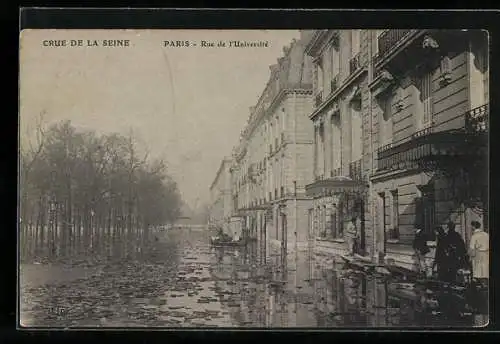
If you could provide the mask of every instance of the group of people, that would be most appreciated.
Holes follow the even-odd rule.
[[[435,228],[436,240],[436,249],[432,268],[427,265],[426,255],[431,251],[427,244],[428,238],[422,230],[422,228],[417,228],[413,244],[419,268],[421,273],[425,273],[428,278],[435,270],[437,273],[437,277],[440,281],[449,282],[456,282],[459,270],[468,271],[472,270],[472,277],[479,280],[489,278],[489,235],[482,229],[481,224],[477,221],[472,221],[471,224],[473,230],[468,249],[460,234],[455,231],[455,224],[451,221],[443,228],[440,226]]]

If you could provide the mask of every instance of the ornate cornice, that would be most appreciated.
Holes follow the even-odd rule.
[[[332,33],[337,30],[316,30],[313,35],[313,36],[306,46],[305,49],[306,54],[313,57],[317,57],[326,42],[328,42],[328,39],[332,37]]]

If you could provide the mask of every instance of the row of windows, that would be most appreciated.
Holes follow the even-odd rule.
[[[340,47],[336,44],[331,44],[326,51],[316,62],[314,68],[315,73],[314,84],[315,94],[323,95],[324,90],[330,89],[332,91],[340,86],[340,76],[346,77],[354,72],[361,67],[360,54],[362,42],[361,41],[361,30],[350,30],[343,31],[344,37],[343,42],[347,40],[347,44],[343,43]],[[382,30],[376,30],[376,38],[384,31]],[[375,53],[376,53],[379,47],[375,43]],[[343,49],[349,49],[346,55]],[[346,60],[342,60],[345,56],[349,56]],[[375,42],[379,41],[375,38]]]

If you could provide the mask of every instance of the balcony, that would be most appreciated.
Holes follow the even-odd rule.
[[[405,38],[409,36],[414,30],[408,29],[392,29],[386,30],[378,37],[378,52],[379,58],[383,58],[385,56],[393,49]]]
[[[360,53],[358,53],[352,57],[349,62],[349,70],[350,74],[353,74],[361,68],[361,66]]]
[[[318,107],[320,106],[323,100],[323,92],[322,90],[318,92],[315,97],[315,106]]]
[[[439,131],[433,127],[424,129],[415,133],[409,138],[385,145],[377,150],[378,157],[377,170],[382,171],[409,169],[421,169],[431,171],[441,168],[447,168],[454,170],[464,167],[471,162],[468,158],[475,159],[480,156],[487,156],[487,120],[489,113],[487,104],[464,113],[464,124],[461,128],[443,131]]]
[[[341,176],[341,167],[337,167],[339,168],[334,168],[334,169],[330,171],[330,177],[336,177]]]
[[[484,133],[488,132],[488,122],[489,108],[489,104],[485,104],[485,105],[475,108],[469,111],[465,115],[465,131],[472,133]]]

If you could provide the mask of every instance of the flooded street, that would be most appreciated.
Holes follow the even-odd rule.
[[[48,327],[119,327],[123,326],[140,327],[349,327],[446,326],[449,322],[456,326],[481,326],[487,317],[471,313],[459,294],[430,296],[428,291],[392,277],[352,270],[333,261],[314,258],[310,252],[293,254],[286,260],[277,252],[262,257],[256,243],[243,248],[212,248],[208,243],[209,233],[201,231],[174,230],[158,233],[152,249],[139,260],[100,263],[93,266],[77,266],[69,268],[63,266],[27,265],[21,266],[21,324],[25,326]],[[439,308],[438,303],[456,306],[454,310]]]

